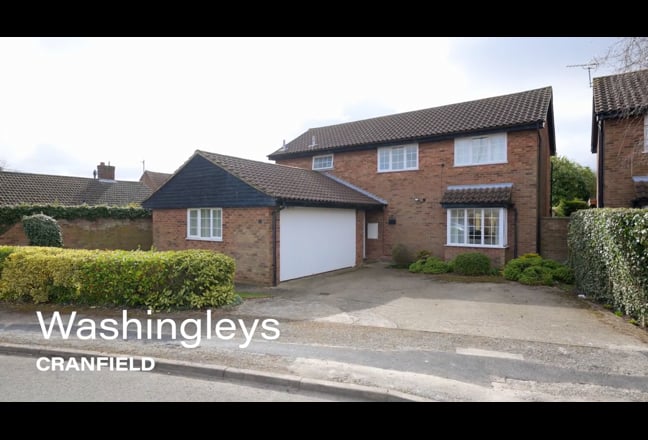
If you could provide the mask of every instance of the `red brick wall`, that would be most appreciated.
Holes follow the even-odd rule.
[[[643,116],[630,118],[605,120],[604,125],[604,193],[603,202],[605,207],[632,207],[632,201],[636,196],[632,176],[648,176],[648,153],[643,153],[643,127],[644,121]]]
[[[541,230],[543,238],[541,242],[540,253],[543,257],[555,260],[559,262],[566,262],[568,255],[567,233],[570,217],[543,217],[541,220]]]
[[[221,252],[234,258],[237,264],[236,275],[236,281],[267,285],[271,285],[273,281],[272,260],[272,208],[223,208],[223,241],[219,242],[187,239],[187,213],[186,209],[153,210],[153,244],[159,250],[202,249],[207,249]],[[280,224],[277,220],[277,232]]]
[[[379,258],[390,253],[395,244],[402,243],[413,253],[425,249],[442,258],[446,256],[446,210],[441,207],[440,200],[448,185],[496,183],[513,183],[513,201],[518,210],[518,254],[537,252],[536,239],[538,224],[538,132],[534,130],[508,133],[507,164],[454,167],[454,140],[447,140],[419,144],[419,170],[387,173],[377,173],[377,154],[376,149],[335,154],[332,173],[387,200],[389,205],[384,212],[368,212],[368,220],[379,222],[379,240],[367,240],[367,258]],[[282,164],[307,168],[313,166],[311,157],[276,161]],[[513,247],[515,226],[513,222],[513,215],[509,211],[508,238],[509,247]],[[391,215],[396,219],[396,225],[387,224]],[[425,199],[424,203],[416,203],[413,198]],[[467,252],[473,248],[458,248],[460,252]],[[512,249],[505,252],[508,258],[512,257]]]
[[[68,248],[89,249],[116,249],[133,250],[139,248],[145,250],[150,249],[152,242],[152,224],[151,219],[105,219],[89,220],[79,219],[69,220],[61,219],[57,221],[61,227],[63,237],[64,247]],[[29,245],[26,237],[21,223],[17,223],[6,232],[0,236],[0,245]]]
[[[500,248],[475,248],[461,247],[445,246],[445,259],[448,260],[454,259],[457,255],[472,252],[478,252],[484,254],[490,258],[493,267],[500,268],[504,266],[506,261],[506,249]]]

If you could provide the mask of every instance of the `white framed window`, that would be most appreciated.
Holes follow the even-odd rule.
[[[378,148],[378,172],[386,172],[410,170],[418,170],[418,144],[408,144],[408,145]]]
[[[648,115],[647,113],[644,117],[644,150],[643,148],[644,153],[648,153]]]
[[[313,156],[312,167],[313,170],[322,170],[333,169],[333,154],[327,155]]]
[[[494,134],[481,136],[456,138],[454,144],[454,166],[461,166],[507,163],[507,133],[498,133]]]
[[[505,247],[507,243],[506,241],[507,231],[507,212],[505,208],[452,208],[447,210],[447,244],[453,246],[480,247]]]
[[[196,209],[192,208],[187,210],[187,238],[192,239],[199,240],[222,241],[222,208],[202,208]]]

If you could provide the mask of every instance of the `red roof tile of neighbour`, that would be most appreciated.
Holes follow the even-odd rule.
[[[292,141],[268,156],[272,160],[317,151],[330,151],[366,145],[391,143],[483,131],[541,124],[548,120],[552,97],[552,87],[546,87],[534,90],[414,111],[310,129]]]
[[[367,193],[355,189],[329,177],[325,174],[311,170],[262,162],[202,151],[197,151],[196,153],[265,194],[275,198],[293,201],[353,205],[374,206],[378,207],[386,204],[382,200]]]
[[[155,191],[165,183],[172,175],[168,173],[155,172],[147,170],[146,169],[140,178],[140,182],[145,185],[153,191]]]

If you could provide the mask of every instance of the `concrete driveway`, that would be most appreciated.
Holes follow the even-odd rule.
[[[278,287],[266,289],[273,297],[246,301],[236,310],[241,315],[274,317],[280,319],[322,321],[357,325],[487,337],[627,350],[648,350],[648,333],[594,304],[557,288],[525,286],[514,282],[494,283],[468,283],[446,282],[429,275],[411,274],[403,270],[391,269],[384,263],[373,263],[356,270],[332,273],[283,283]],[[248,288],[257,293],[260,289]]]

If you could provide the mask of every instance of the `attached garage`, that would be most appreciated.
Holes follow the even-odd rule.
[[[280,281],[284,281],[311,275],[354,266],[356,262],[356,209],[315,208],[311,207],[286,207],[280,213]]]
[[[235,280],[239,282],[268,285],[275,285],[279,282],[355,266],[362,263],[364,220],[363,212],[370,210],[382,210],[386,202],[332,175],[310,170],[248,160],[201,151],[197,152],[163,185],[150,198],[143,202],[143,206],[153,210],[153,245],[160,250],[189,249],[209,249],[232,256],[236,262]]]

